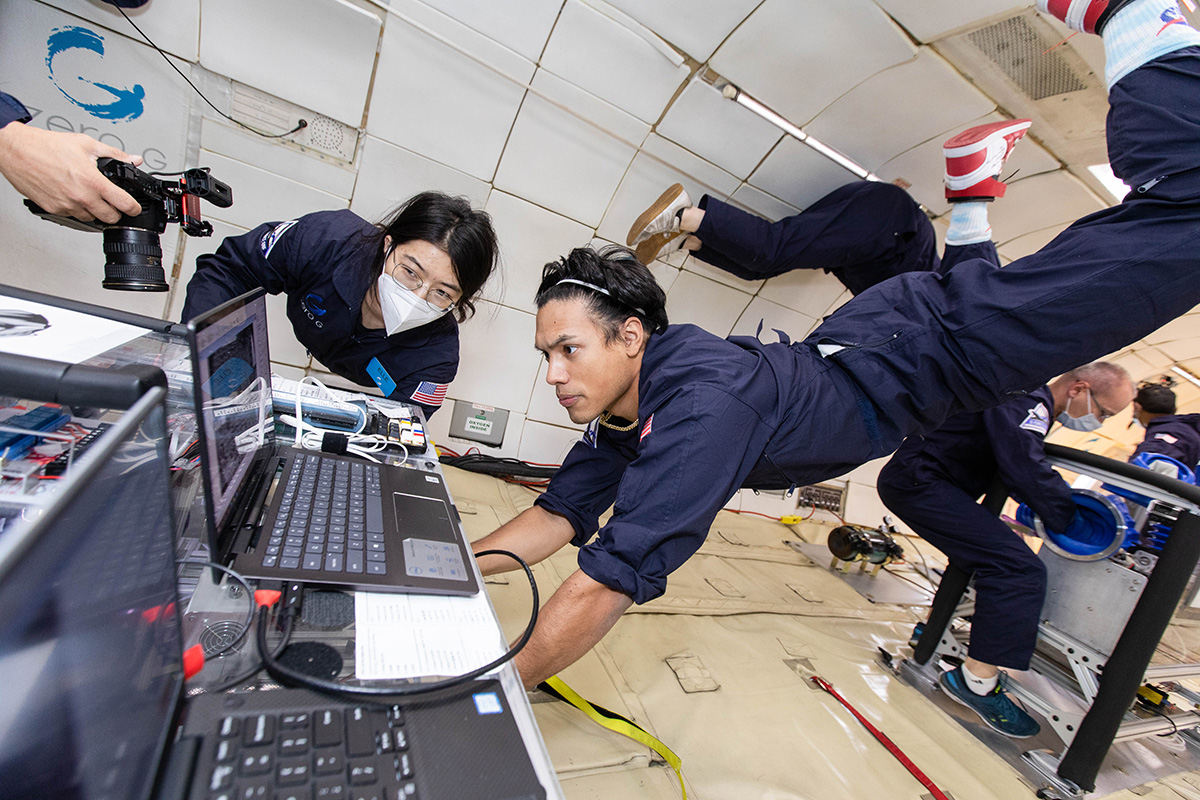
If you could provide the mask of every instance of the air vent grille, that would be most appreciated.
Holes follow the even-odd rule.
[[[358,139],[358,130],[326,116],[273,96],[260,90],[232,81],[231,115],[240,122],[274,134],[292,130],[300,119],[307,120],[307,127],[273,141],[291,143],[347,163],[353,163]]]
[[[1064,57],[1052,49],[1057,42],[1048,41],[1033,28],[1025,17],[1017,16],[968,34],[970,41],[1004,72],[1027,96],[1034,100],[1084,90],[1088,86],[1083,78],[1072,69]]]
[[[209,625],[200,633],[199,641],[206,657],[210,657],[228,647],[241,633],[244,627],[242,623],[234,620],[220,620]],[[231,648],[231,652],[240,652],[242,648],[241,644]]]

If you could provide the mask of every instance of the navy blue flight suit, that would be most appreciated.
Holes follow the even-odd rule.
[[[1120,205],[1079,220],[1040,251],[1000,269],[986,258],[959,259],[945,275],[911,271],[871,287],[840,308],[802,342],[763,344],[749,337],[720,338],[684,324],[649,337],[639,377],[638,425],[626,434],[595,427],[571,452],[538,505],[565,516],[575,529],[575,545],[585,545],[597,529],[599,514],[615,504],[613,516],[593,542],[580,548],[579,563],[586,575],[643,603],[663,593],[667,577],[700,547],[718,510],[739,487],[779,488],[816,483],[893,452],[907,436],[937,429],[954,413],[987,409],[1042,386],[1047,380],[1142,338],[1200,302],[1200,102],[1200,48],[1187,48],[1158,58],[1120,79],[1110,92],[1109,155],[1115,173],[1136,190]],[[1120,298],[1122,314],[1112,315],[1114,298]]]
[[[1076,513],[1069,486],[1045,458],[1043,440],[1053,420],[1054,399],[1046,386],[991,409],[954,415],[936,432],[907,438],[878,476],[877,489],[884,504],[958,566],[975,574],[976,610],[973,618],[970,655],[981,662],[1021,670],[1027,669],[1036,641],[1038,621],[1046,590],[1046,570],[1040,559],[1005,523],[976,502],[997,475],[1015,497],[1029,505],[1052,531],[1066,530]]]
[[[389,336],[381,329],[367,329],[361,323],[362,300],[378,276],[372,270],[383,244],[376,226],[347,210],[317,212],[283,223],[265,223],[245,234],[226,238],[215,253],[198,257],[196,272],[188,285],[183,317],[185,321],[253,288],[263,287],[272,294],[287,293],[287,313],[298,340],[324,365],[338,375],[365,386],[376,385],[390,398],[422,406],[427,418],[440,406],[447,385],[455,378],[459,359],[458,325],[450,312],[423,326]]]
[[[706,212],[696,234],[703,246],[692,255],[701,260],[749,281],[770,278],[795,269],[821,269],[836,276],[854,295],[892,276],[915,271],[945,272],[951,264],[939,260],[934,231],[926,215],[904,190],[888,183],[861,181],[840,187],[797,215],[771,222],[704,194],[697,205]],[[978,256],[1000,263],[992,242],[974,245]]]
[[[1138,446],[1133,455],[1144,453],[1155,453],[1171,457],[1194,471],[1200,461],[1200,414],[1172,415],[1157,416],[1147,424],[1144,439]]]
[[[30,122],[31,116],[28,111],[21,102],[14,97],[10,95],[0,92],[0,128],[11,122]]]

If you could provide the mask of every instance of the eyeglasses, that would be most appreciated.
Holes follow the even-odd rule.
[[[1103,420],[1115,416],[1115,412],[1109,412],[1101,405],[1092,389],[1088,387],[1089,394],[1096,407],[1100,412],[1099,417]]]
[[[391,260],[395,247],[388,251],[385,261],[385,270],[390,262],[394,267],[388,274],[401,285],[413,292],[420,290],[424,285],[422,277],[407,265],[401,262]],[[456,303],[458,298],[443,289],[431,287],[423,300],[438,311],[446,311]]]

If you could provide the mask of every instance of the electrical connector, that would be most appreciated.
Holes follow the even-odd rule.
[[[299,614],[301,610],[304,591],[304,583],[297,581],[287,581],[284,585],[281,612],[285,614]]]
[[[786,525],[793,525],[798,524],[804,519],[797,515],[788,515],[780,517],[780,522]]]
[[[1168,704],[1169,694],[1162,688],[1149,684],[1145,684],[1137,689],[1137,700],[1147,707],[1154,709],[1160,709]]]
[[[182,661],[185,680],[189,679],[200,672],[203,668],[205,663],[205,657],[202,645],[196,644],[184,651]]]

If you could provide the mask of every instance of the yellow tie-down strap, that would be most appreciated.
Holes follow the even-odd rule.
[[[681,770],[681,758],[661,741],[627,718],[603,707],[594,705],[577,693],[558,677],[554,675],[538,686],[539,689],[579,709],[600,725],[615,732],[626,736],[648,747],[664,759],[674,770],[679,781],[684,800],[687,796]]]

